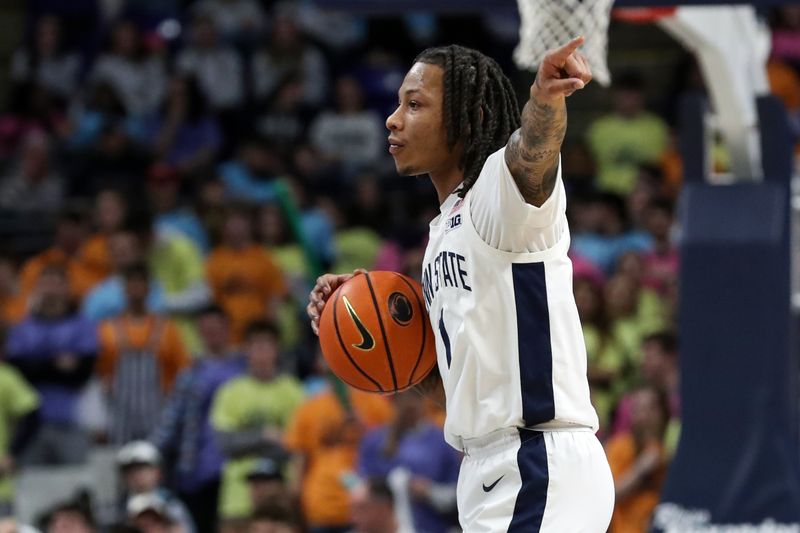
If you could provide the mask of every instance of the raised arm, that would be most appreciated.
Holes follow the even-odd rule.
[[[548,53],[543,60],[530,91],[530,97],[523,110],[521,118],[521,127],[510,136],[505,153],[505,161],[526,203],[539,207],[546,201],[555,187],[560,149],[566,130],[567,118],[565,98],[588,84],[592,77],[588,61],[576,50],[584,41],[584,37],[578,37],[567,44]]]

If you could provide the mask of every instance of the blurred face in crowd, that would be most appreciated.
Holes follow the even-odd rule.
[[[264,332],[252,333],[247,340],[247,348],[249,368],[251,375],[258,379],[265,380],[271,379],[275,376],[279,354],[278,339],[270,333]]]
[[[94,529],[83,514],[73,509],[63,509],[56,512],[50,519],[46,533],[93,533]]]
[[[644,108],[644,95],[642,91],[635,88],[624,87],[614,90],[614,107],[617,113],[622,116],[628,118],[632,118],[641,113]]]
[[[26,140],[22,149],[21,162],[21,171],[28,181],[35,183],[45,179],[49,170],[49,148],[47,138],[41,134],[32,134]]]
[[[259,232],[263,240],[266,244],[275,245],[280,244],[284,241],[286,228],[284,223],[283,214],[280,206],[276,204],[267,204],[259,212]]]
[[[666,316],[670,317],[674,323],[677,317],[680,292],[677,277],[672,277],[665,280],[662,296],[662,301],[666,309]]]
[[[139,35],[138,30],[133,23],[125,22],[118,25],[114,30],[112,40],[112,46],[114,53],[124,57],[131,58],[136,54],[139,46]]]
[[[185,104],[188,97],[188,88],[186,79],[180,76],[175,76],[171,81],[169,86],[168,99],[172,105],[181,104]]]
[[[58,49],[61,37],[61,31],[60,24],[57,18],[53,16],[43,16],[40,20],[37,26],[36,33],[36,42],[37,50],[41,55],[46,56],[53,55]]]
[[[656,241],[663,242],[669,241],[670,231],[672,224],[672,216],[667,209],[661,207],[651,206],[648,210],[646,219],[648,232],[651,234]]]
[[[641,256],[635,252],[627,252],[621,256],[618,262],[617,272],[638,283],[642,278],[644,270],[644,266]]]
[[[617,274],[606,284],[605,297],[608,312],[610,317],[615,318],[619,318],[629,316],[635,312],[638,301],[638,293],[636,283],[628,276]]]
[[[225,354],[229,347],[230,337],[229,324],[226,316],[217,312],[209,312],[201,315],[198,320],[197,324],[199,333],[208,356],[220,356]]]
[[[16,283],[16,269],[13,262],[8,258],[4,257],[0,257],[0,295],[10,295],[15,291]]]
[[[242,213],[231,213],[226,220],[223,235],[224,241],[227,246],[237,249],[240,249],[250,245],[252,242],[252,227],[250,217]]]
[[[660,343],[654,340],[648,340],[643,342],[642,347],[642,361],[640,370],[643,380],[648,384],[663,390],[667,385],[666,380],[675,372],[677,362],[675,358],[675,354],[671,354],[665,351]]]
[[[351,498],[351,506],[352,520],[354,527],[354,532],[359,533],[391,533],[396,531],[396,527],[393,508],[391,502],[384,499],[375,497],[369,493],[365,486],[355,489]]]
[[[173,530],[173,526],[169,520],[154,510],[147,510],[141,513],[140,513],[131,520],[133,526],[143,533],[171,533]]]
[[[267,503],[279,500],[284,500],[287,488],[284,482],[279,479],[265,478],[248,479],[248,487],[250,499],[253,508],[256,509]]]
[[[457,170],[460,153],[459,145],[451,152],[446,142],[446,131],[443,119],[443,69],[435,65],[416,62],[406,75],[398,92],[399,104],[394,112],[386,119],[386,126],[390,131],[390,152],[394,158],[397,171],[402,175],[447,174]]]
[[[170,169],[163,168],[151,170],[151,175],[148,181],[148,195],[150,203],[154,211],[161,213],[167,212],[173,209],[177,206],[180,187],[180,180],[176,173]]]
[[[602,228],[605,214],[602,205],[599,201],[592,200],[588,201],[576,201],[571,208],[571,213],[574,223],[570,225],[576,228],[575,232],[600,233],[604,232]]]
[[[113,86],[106,82],[96,82],[93,86],[91,96],[90,105],[92,109],[108,114],[117,114],[122,112],[122,103]]]
[[[55,317],[63,315],[67,311],[70,300],[69,286],[66,275],[63,271],[54,269],[47,269],[40,276],[37,285],[37,299],[38,303],[37,310],[40,315],[50,317]]]
[[[124,220],[126,212],[126,207],[125,202],[120,193],[116,191],[107,190],[99,193],[96,199],[95,206],[95,220],[100,231],[104,233],[108,233],[119,228]]]
[[[146,308],[146,303],[149,292],[149,281],[145,276],[134,275],[125,279],[125,287],[129,308],[137,312],[143,312]]]
[[[212,48],[216,46],[218,38],[217,31],[214,21],[210,18],[205,16],[201,16],[196,19],[193,26],[194,37],[196,45],[202,48]]]
[[[615,208],[605,203],[601,202],[596,205],[597,212],[599,233],[606,236],[613,236],[621,234],[623,230],[623,223],[620,215]]]
[[[395,426],[407,429],[412,428],[422,421],[425,415],[425,400],[423,396],[414,391],[406,391],[394,395],[393,398],[395,410],[394,423]]]
[[[210,207],[218,207],[224,205],[225,201],[225,188],[222,182],[218,178],[204,183],[201,188],[200,193],[200,199],[203,206],[207,208]]]
[[[253,519],[248,526],[248,533],[296,533],[298,530],[292,526],[281,522],[264,519]]]
[[[584,143],[571,143],[562,147],[562,169],[563,175],[572,176],[577,176],[583,178],[587,178],[593,176],[595,171],[595,165],[593,156],[587,147]]]
[[[633,189],[626,199],[628,211],[633,221],[639,226],[643,226],[645,221],[645,217],[648,206],[657,193],[657,189],[654,185],[654,181],[652,177],[640,170],[639,175]]]
[[[307,144],[301,144],[295,148],[292,154],[292,161],[295,172],[300,176],[308,177],[313,175],[320,170],[323,166],[322,158],[318,154],[315,149]]]
[[[18,533],[19,529],[17,522],[14,518],[10,517],[6,517],[4,518],[0,518],[0,533]]]
[[[129,231],[117,231],[108,236],[108,244],[109,252],[113,266],[117,272],[142,260],[142,255],[141,244],[138,237],[133,233]]]
[[[56,246],[69,254],[75,253],[84,241],[86,234],[86,229],[83,223],[69,219],[63,219],[58,222],[55,236]]]
[[[635,392],[633,398],[631,415],[632,431],[638,438],[661,438],[667,421],[660,402],[658,393],[653,388],[644,388]]]
[[[567,209],[568,216],[571,231],[575,233],[595,233],[597,230],[597,225],[594,219],[594,211],[592,203],[580,197],[575,197]]]
[[[49,522],[46,533],[93,533],[94,529],[86,520],[84,516],[79,512],[74,510],[60,510],[53,515]]]
[[[355,112],[361,110],[363,106],[363,95],[361,86],[356,79],[349,77],[341,77],[336,84],[336,99],[339,109],[344,112]]]
[[[783,26],[790,28],[800,28],[800,6],[794,5],[788,5],[779,7],[780,21]]]
[[[574,281],[573,288],[575,299],[581,322],[586,323],[594,323],[602,311],[602,295],[600,290],[591,280],[579,278]]]
[[[271,150],[266,146],[257,142],[248,142],[240,149],[240,157],[249,170],[258,175],[263,176],[273,175],[280,172],[282,168],[282,163],[279,155],[273,150]]]
[[[378,208],[380,201],[380,187],[377,178],[372,175],[366,175],[361,177],[357,183],[356,196],[359,206],[368,210]]]
[[[102,152],[103,156],[110,159],[120,159],[124,157],[130,140],[127,134],[120,123],[115,123],[110,125],[102,131],[97,145],[100,152]]]
[[[276,17],[273,27],[272,44],[280,50],[288,50],[298,45],[299,41],[299,36],[296,24],[290,16],[283,14]]]
[[[161,481],[161,472],[158,466],[146,464],[134,464],[123,468],[122,475],[126,491],[131,495],[147,493],[157,489]]]
[[[303,93],[304,90],[303,85],[300,79],[296,78],[288,82],[281,86],[276,97],[276,104],[278,109],[290,112],[298,107],[302,102],[304,94]]]
[[[421,274],[423,267],[425,248],[424,246],[417,246],[406,251],[402,259],[403,264],[402,269],[404,274],[421,283]]]

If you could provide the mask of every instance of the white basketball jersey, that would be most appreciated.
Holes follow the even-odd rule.
[[[590,402],[585,346],[572,288],[572,266],[567,254],[570,244],[564,187],[559,174],[555,191],[541,208],[525,203],[504,160],[504,148],[488,157],[477,181],[463,200],[453,193],[440,207],[441,214],[430,223],[430,234],[423,265],[423,291],[436,341],[437,359],[447,398],[445,438],[453,446],[461,450],[461,439],[476,438],[502,428],[519,427],[552,428],[582,426],[598,430],[598,418]]]

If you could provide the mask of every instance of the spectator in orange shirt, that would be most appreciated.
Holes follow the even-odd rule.
[[[293,467],[303,474],[294,476],[295,483],[301,483],[297,491],[300,495],[302,508],[311,533],[342,533],[348,530],[351,519],[349,489],[356,484],[356,468],[359,443],[365,431],[388,422],[392,416],[392,406],[385,397],[345,388],[345,397],[340,398],[330,389],[307,400],[298,408],[289,424],[284,437],[285,446],[293,453]]]
[[[770,86],[772,93],[778,97],[783,103],[789,116],[796,137],[800,137],[800,75],[793,67],[774,57],[769,60],[767,67],[767,73]],[[796,153],[800,154],[800,141],[798,141],[795,146]]]
[[[71,295],[80,298],[91,288],[94,278],[88,274],[84,265],[79,256],[78,252],[85,239],[86,233],[86,226],[83,214],[75,210],[64,210],[58,217],[53,246],[32,257],[22,265],[20,276],[20,291],[23,298],[27,298],[36,285],[40,275],[46,267],[53,266],[63,268],[67,273]]]
[[[223,234],[223,242],[212,251],[206,263],[207,277],[216,301],[231,318],[235,340],[240,341],[246,325],[255,320],[272,319],[277,311],[278,300],[286,294],[286,287],[281,271],[264,248],[255,242],[253,236],[252,218],[249,213],[241,209],[234,209],[227,214]]]
[[[664,438],[670,415],[669,401],[666,395],[651,387],[644,387],[633,393],[632,422],[631,431],[612,437],[606,445],[606,451],[615,482],[615,494],[616,502],[610,528],[611,533],[644,533],[649,530],[649,525],[652,513],[660,498],[660,492],[666,473],[666,454],[664,444]]]
[[[14,262],[11,258],[0,256],[0,321],[9,325],[17,323],[23,319],[27,310],[27,303],[19,292],[17,277],[17,270]]]
[[[112,273],[113,267],[109,246],[109,236],[121,228],[127,214],[127,204],[119,191],[112,189],[107,189],[99,192],[95,198],[94,213],[94,222],[97,232],[88,239],[81,247],[78,254],[84,265],[87,275],[93,278],[95,284],[105,279]]]
[[[100,353],[97,370],[109,393],[110,415],[110,436],[113,443],[120,444],[145,438],[152,432],[158,420],[163,401],[173,386],[176,376],[190,361],[178,329],[171,321],[160,316],[149,313],[146,304],[150,281],[147,267],[140,262],[125,269],[123,273],[128,308],[122,316],[103,322],[99,328]]]

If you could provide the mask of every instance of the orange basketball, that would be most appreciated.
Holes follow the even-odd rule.
[[[435,342],[419,284],[406,276],[394,272],[376,271],[355,276],[337,289],[327,302],[320,317],[319,336],[323,354],[332,371],[342,380],[353,387],[369,392],[392,393],[406,389],[418,383],[428,374],[436,363]]]

